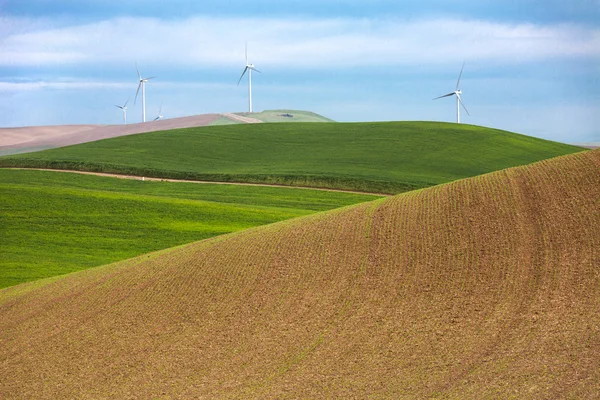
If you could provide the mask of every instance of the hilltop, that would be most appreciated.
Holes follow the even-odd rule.
[[[232,114],[216,114],[212,113],[183,117],[171,118],[141,123],[136,123],[112,125],[72,125],[38,126],[10,128],[0,128],[0,155],[16,154],[72,145],[110,138],[141,133],[204,126],[245,123],[244,119],[232,119]],[[295,110],[267,110],[259,113],[237,113],[242,116],[252,117],[264,122],[330,122],[331,120],[312,112]]]
[[[292,122],[334,122],[334,121],[321,115],[307,111],[283,109],[277,110],[268,110],[257,113],[236,113],[243,116],[248,116],[269,123]]]
[[[354,397],[409,398],[597,398],[600,394],[600,271],[600,213],[600,151],[588,151],[533,164],[224,236],[63,277],[21,285],[0,291],[0,368],[2,397],[73,398],[179,397],[276,398]]]
[[[0,166],[64,169],[116,173],[151,177],[230,182],[270,183],[294,186],[320,187],[392,194],[442,183],[583,150],[582,148],[489,128],[460,124],[424,122],[349,123],[298,123],[289,124],[269,123],[228,125],[154,132],[115,138],[28,154],[0,157]]]

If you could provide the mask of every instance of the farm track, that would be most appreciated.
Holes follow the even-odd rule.
[[[0,291],[0,398],[153,398],[424,398],[475,399],[486,398],[553,399],[563,398],[596,399],[600,397],[600,183],[600,150],[579,153],[284,222],[219,237],[49,281],[21,285]]]
[[[41,168],[2,168],[4,169],[29,170],[59,172],[108,177],[123,179],[138,180],[184,183],[207,184],[229,185],[246,186],[269,187],[278,187],[296,189],[305,189],[323,191],[347,193],[360,194],[364,194],[380,196],[392,196],[389,194],[376,193],[353,191],[349,190],[321,188],[315,187],[267,184],[236,182],[200,181],[202,180],[184,180],[165,178],[157,178],[128,175],[85,171],[71,170],[47,169]]]
[[[223,113],[222,116],[237,122],[240,122],[250,124],[262,123],[264,122],[260,120],[255,118],[243,116],[231,113]]]

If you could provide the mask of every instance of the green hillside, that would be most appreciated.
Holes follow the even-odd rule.
[[[333,120],[312,112],[299,110],[281,109],[277,110],[267,110],[260,112],[255,112],[251,113],[247,112],[234,113],[241,116],[254,118],[266,123],[276,123],[283,122],[281,123],[313,122],[334,122]],[[226,117],[222,117],[209,124],[213,126],[218,125],[228,125],[241,124],[242,122],[233,120]]]
[[[579,153],[345,208],[263,226],[89,270],[0,290],[0,398],[15,399],[321,399],[599,399],[600,390],[600,223],[600,150]]]
[[[271,123],[278,122],[334,122],[333,120],[312,112],[307,111],[283,109],[277,110],[266,110],[261,112],[247,113],[235,113],[239,115],[251,117],[262,121]]]
[[[312,213],[366,201],[377,198],[372,196],[301,189],[140,181],[43,171],[0,170],[0,288],[28,281],[66,273],[129,258],[152,251]]]
[[[461,124],[425,122],[388,122],[384,123],[307,123],[285,124],[246,124],[183,129],[127,136],[28,154],[0,157],[0,166],[38,167],[109,172],[148,176],[219,181],[262,182],[288,185],[336,188],[385,193],[396,193],[437,184],[583,150],[577,147],[548,141],[499,130]]]

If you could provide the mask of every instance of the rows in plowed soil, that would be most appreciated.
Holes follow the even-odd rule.
[[[600,150],[577,154],[238,233],[45,282],[22,285],[0,291],[0,393],[3,397],[182,398],[365,398],[599,398],[600,387]]]

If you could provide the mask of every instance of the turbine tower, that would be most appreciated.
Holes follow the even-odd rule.
[[[129,97],[128,99],[124,105],[123,106],[115,105],[115,106],[123,111],[124,124],[127,124],[127,104],[129,100]]]
[[[145,97],[145,85],[148,81],[149,80],[154,78],[156,77],[153,77],[143,78],[140,73],[137,67],[137,62],[136,65],[136,70],[138,75],[139,81],[138,87],[136,93],[134,104],[135,105],[140,88],[141,86],[142,92],[142,121],[146,123],[146,118]]]
[[[465,110],[469,116],[471,116],[470,115],[460,96],[463,92],[459,89],[459,85],[462,74],[464,67],[464,62],[458,78],[458,80],[456,86],[455,91],[442,96],[436,97],[438,98],[432,99],[434,100],[438,99],[455,95],[456,96],[457,118],[457,123],[460,123],[460,108],[461,104],[462,106]]]
[[[246,41],[245,54],[246,58],[246,62],[245,67],[238,81],[238,87],[245,73],[248,72],[248,81],[249,103],[249,112],[252,113],[252,80],[251,75],[252,77],[252,71],[255,71],[260,73],[260,71],[255,68],[253,64],[249,63],[248,60],[247,42]]]

